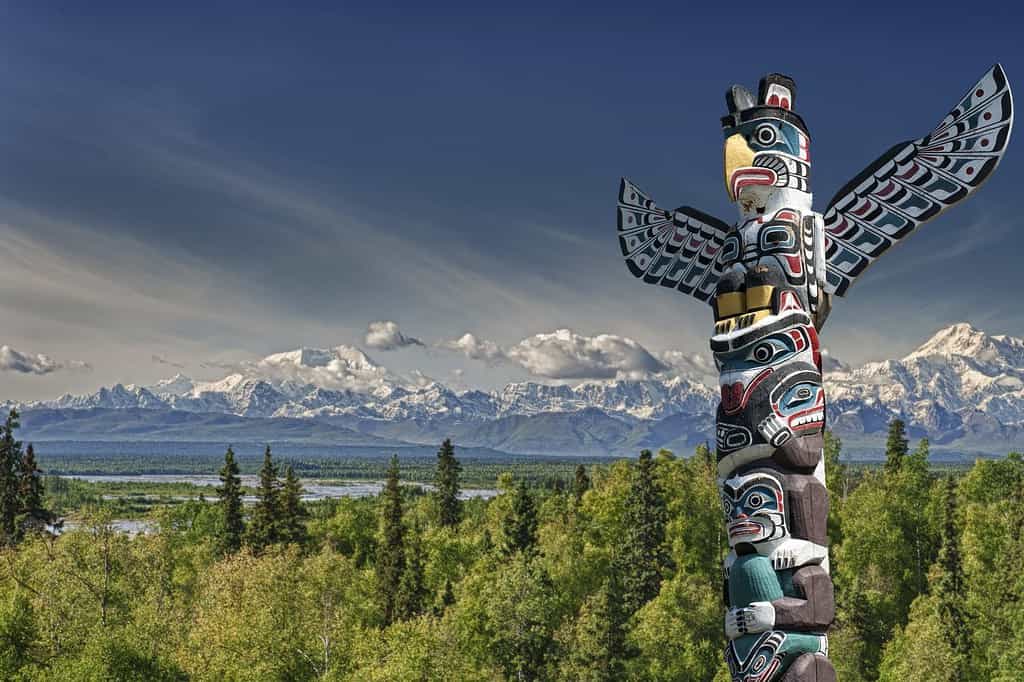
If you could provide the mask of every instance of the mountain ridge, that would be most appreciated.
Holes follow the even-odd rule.
[[[398,377],[355,347],[337,346],[330,349],[303,348],[270,355],[256,362],[241,364],[218,381],[198,382],[179,374],[149,386],[114,384],[92,394],[13,404],[26,414],[27,435],[35,438],[59,432],[73,438],[75,424],[86,427],[80,416],[63,412],[96,410],[92,416],[114,431],[119,412],[124,421],[139,421],[140,409],[171,414],[226,415],[239,418],[238,434],[247,424],[270,440],[292,437],[311,442],[362,435],[389,444],[427,444],[450,434],[468,445],[518,454],[620,454],[632,448],[688,444],[711,439],[718,391],[696,375],[653,375],[646,378],[594,380],[571,385],[526,381],[510,383],[496,391],[454,390],[440,382]],[[829,427],[854,447],[868,447],[879,440],[890,418],[902,417],[915,437],[928,436],[936,446],[997,455],[1024,446],[1024,340],[1005,335],[989,335],[965,322],[942,328],[904,357],[849,367],[832,357],[825,379],[829,395]],[[35,412],[66,422],[63,427],[32,428]],[[207,440],[211,427],[196,419],[195,439]],[[174,433],[149,414],[152,433]]]

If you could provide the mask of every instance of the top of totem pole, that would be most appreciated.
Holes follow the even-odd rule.
[[[753,95],[746,87],[737,84],[730,87],[725,96],[729,113],[721,119],[723,130],[727,138],[741,124],[757,119],[770,118],[787,121],[799,127],[805,134],[809,134],[805,122],[795,111],[796,85],[793,79],[788,76],[777,73],[769,73],[760,80],[757,99]]]

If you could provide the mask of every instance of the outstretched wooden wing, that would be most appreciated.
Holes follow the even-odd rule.
[[[838,192],[824,213],[827,271],[826,291],[842,296],[855,279],[878,257],[925,222],[932,219],[976,190],[997,166],[1010,138],[1012,123],[1012,98],[1010,88],[1001,65],[993,66],[931,133],[923,138],[894,146]]]
[[[706,302],[713,293],[720,273],[717,256],[729,227],[725,222],[686,206],[670,211],[659,209],[649,197],[628,179],[623,178],[620,186],[618,208],[618,237],[621,251],[632,274],[648,283],[674,288]]]

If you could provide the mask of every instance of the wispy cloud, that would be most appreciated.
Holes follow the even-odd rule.
[[[153,363],[161,365],[164,365],[179,369],[184,369],[186,365],[172,361],[158,354],[152,354],[151,357]]]

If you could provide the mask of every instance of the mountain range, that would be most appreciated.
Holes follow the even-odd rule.
[[[269,442],[308,447],[321,445],[353,452],[435,444],[449,435],[461,446],[514,454],[583,455],[626,455],[646,447],[690,451],[698,442],[713,441],[713,415],[719,397],[714,378],[706,373],[707,363],[691,362],[692,371],[676,368],[671,376],[655,375],[645,379],[587,381],[575,385],[516,382],[496,391],[458,390],[419,375],[410,379],[397,376],[355,347],[341,346],[330,349],[298,349],[240,365],[218,381],[198,382],[179,374],[150,386],[114,385],[88,395],[64,395],[52,400],[5,403],[22,411],[23,437],[38,442],[85,443],[108,442],[174,443]],[[906,357],[850,367],[832,358],[826,366],[829,427],[844,440],[844,451],[862,457],[880,456],[888,421],[897,415],[907,421],[911,437],[928,436],[935,451],[952,455],[1001,454],[1024,447],[1024,339],[987,334],[964,322],[942,329]]]

